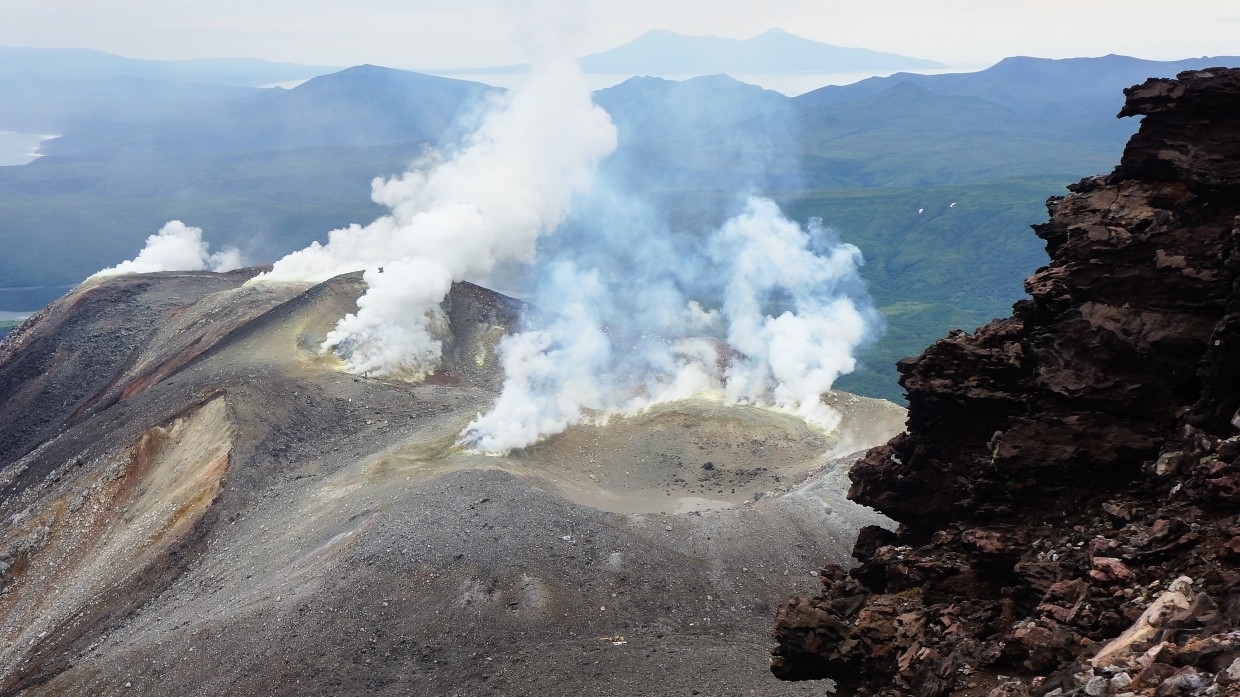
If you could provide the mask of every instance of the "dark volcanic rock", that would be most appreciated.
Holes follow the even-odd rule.
[[[1160,694],[1179,694],[1231,665],[1236,618],[1217,609],[1232,606],[1240,544],[1235,512],[1240,500],[1240,417],[1240,70],[1209,69],[1129,88],[1122,115],[1146,116],[1112,175],[1084,179],[1047,203],[1051,220],[1035,227],[1052,261],[1025,281],[1031,298],[1016,303],[1013,315],[969,333],[955,332],[898,366],[910,405],[907,432],[869,453],[852,469],[850,498],[876,508],[902,523],[895,539],[863,534],[854,554],[862,563],[845,580],[838,571],[824,574],[821,597],[789,601],[777,619],[773,672],[788,679],[822,676],[854,681],[881,694],[942,695],[965,685],[958,678],[978,668],[1034,676],[1032,693],[1118,687],[1129,678]],[[1111,649],[1106,676],[1082,657],[1112,640],[1159,601],[1179,612],[1144,622],[1172,645],[1166,659],[1133,659],[1151,649],[1154,634]],[[863,618],[892,613],[939,629],[911,634]],[[1164,592],[1168,583],[1183,574],[1180,592]]]
[[[854,499],[877,507],[911,527],[922,528],[1052,496],[1063,503],[1088,499],[1097,491],[1137,477],[1141,463],[1153,457],[1182,422],[1183,411],[1195,407],[1193,424],[1221,432],[1240,404],[1227,335],[1236,320],[1229,305],[1236,302],[1235,218],[1240,211],[1240,172],[1229,181],[1222,175],[1240,141],[1236,117],[1240,86],[1236,71],[1184,73],[1178,81],[1154,81],[1130,90],[1125,114],[1153,112],[1125,152],[1124,163],[1112,176],[1089,178],[1071,187],[1072,195],[1049,200],[1050,221],[1035,227],[1053,261],[1026,280],[1031,299],[1016,304],[1013,318],[995,321],[972,335],[956,332],[899,366],[910,403],[909,434],[874,452],[853,470]],[[1167,179],[1167,174],[1197,162],[1213,174]]]
[[[1231,188],[1240,178],[1240,144],[1229,130],[1240,106],[1240,73],[1227,69],[1208,69],[1179,75],[1177,79],[1153,78],[1143,84],[1125,90],[1126,102],[1119,116],[1144,115],[1145,119],[1123,155],[1117,174],[1121,177],[1154,181],[1166,180],[1187,182],[1196,188]],[[1191,109],[1181,108],[1187,102],[1193,105]]]

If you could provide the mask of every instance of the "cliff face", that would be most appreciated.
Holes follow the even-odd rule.
[[[1183,653],[1183,645],[1240,626],[1237,506],[1240,496],[1240,233],[1240,70],[1210,69],[1130,87],[1121,116],[1145,115],[1113,174],[1085,179],[1048,203],[1050,222],[1035,226],[1052,260],[1025,282],[1031,298],[1015,304],[1013,316],[969,333],[955,332],[898,366],[910,405],[907,432],[867,454],[852,470],[850,497],[901,522],[898,535],[879,529],[864,530],[853,554],[862,564],[848,575],[836,566],[823,569],[823,596],[789,601],[780,611],[772,670],[782,678],[828,677],[888,694],[941,695],[980,681],[965,676],[979,668],[1040,678],[998,694],[1075,689],[1123,673],[1135,689],[1153,690],[1171,676],[1193,671],[1205,690],[1240,654],[1238,634],[1205,657]],[[1180,574],[1191,578],[1178,589],[1193,612],[1094,667],[1086,658],[1131,625]],[[1160,659],[1131,657],[1170,640]]]

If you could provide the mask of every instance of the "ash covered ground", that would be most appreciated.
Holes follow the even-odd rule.
[[[317,347],[365,289],[359,275],[340,276],[323,284],[244,284],[256,271],[147,274],[88,284],[39,313],[0,346],[0,694],[443,694],[820,695],[823,684],[779,682],[767,670],[770,619],[785,597],[813,592],[823,559],[845,562],[859,528],[889,521],[843,498],[849,457],[828,456],[881,443],[903,429],[904,411],[890,403],[833,392],[829,399],[845,416],[837,432],[825,433],[783,413],[699,399],[675,402],[602,425],[580,425],[502,458],[472,453],[455,444],[463,428],[494,401],[501,382],[496,343],[517,322],[518,303],[473,285],[457,283],[442,306],[451,323],[441,371],[421,383],[350,376]]]

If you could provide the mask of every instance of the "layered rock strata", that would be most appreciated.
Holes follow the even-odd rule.
[[[847,573],[836,565],[822,569],[822,595],[791,600],[779,610],[772,671],[785,680],[829,677],[864,694],[917,695],[990,694],[1240,694],[1240,435],[1240,71],[1211,68],[1128,88],[1121,116],[1145,116],[1113,174],[1084,179],[1048,202],[1049,222],[1034,226],[1052,261],[1025,282],[1030,298],[1016,303],[1013,315],[968,334],[956,331],[898,366],[910,406],[907,432],[868,453],[852,470],[850,497],[901,522],[898,532],[864,529],[853,553],[861,565]],[[998,685],[997,674],[1017,677]]]

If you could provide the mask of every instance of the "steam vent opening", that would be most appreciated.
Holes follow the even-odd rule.
[[[762,407],[731,405],[703,397],[662,404],[640,414],[613,418],[601,425],[577,425],[503,458],[504,467],[524,476],[535,475],[553,482],[564,497],[576,503],[616,513],[680,513],[731,508],[788,490],[831,465],[834,456],[848,454],[859,441],[868,443],[868,431],[887,433],[900,429],[903,411],[882,401],[832,393],[833,401],[849,403],[840,427],[828,434],[797,416]]]
[[[754,407],[727,407],[702,398],[658,406],[645,414],[613,419],[605,425],[579,425],[531,446],[512,459],[527,468],[562,481],[567,497],[577,502],[610,511],[632,513],[675,512],[731,507],[765,493],[811,470],[834,439],[813,428],[798,417]]]

